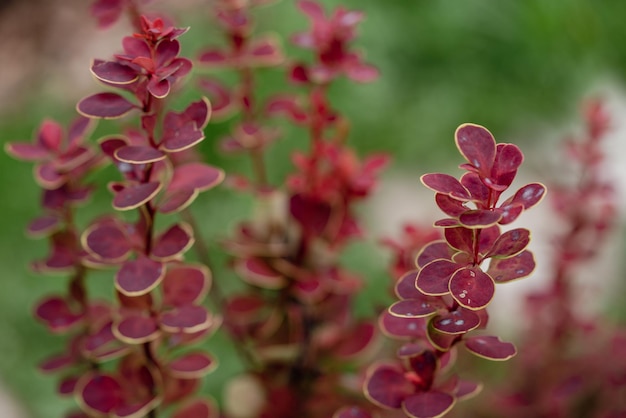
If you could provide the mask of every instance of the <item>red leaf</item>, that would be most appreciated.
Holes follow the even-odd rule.
[[[421,249],[416,258],[416,263],[418,267],[423,268],[424,266],[432,261],[439,259],[445,259],[450,260],[453,253],[446,241],[441,240],[437,240],[430,243]]]
[[[60,220],[57,216],[51,215],[46,215],[35,219],[29,224],[27,230],[28,234],[32,236],[37,237],[48,235],[58,230],[61,226]]]
[[[460,308],[452,312],[445,314],[436,316],[431,320],[433,328],[440,332],[448,334],[464,334],[476,328],[480,325],[480,317],[472,311]]]
[[[35,317],[47,325],[51,332],[58,333],[64,332],[76,325],[83,319],[82,315],[74,313],[66,300],[60,297],[53,296],[45,299],[39,302],[35,310]]]
[[[404,371],[401,367],[390,364],[382,364],[380,365],[374,365],[368,368],[363,390],[366,397],[373,403],[384,408],[399,409],[406,397],[413,393],[414,389],[411,383],[407,381],[404,375]]]
[[[361,322],[348,329],[342,337],[341,342],[334,348],[333,352],[338,358],[343,359],[352,358],[362,353],[372,342],[375,336],[376,328],[373,323],[365,322]]]
[[[443,392],[431,391],[417,393],[410,396],[402,402],[402,409],[410,418],[435,418],[442,417],[453,408],[456,401],[452,395]]]
[[[350,406],[346,407],[342,407],[333,414],[332,418],[374,418],[370,413],[370,412],[366,410],[356,406]]]
[[[309,0],[300,0],[297,4],[298,8],[305,14],[310,18],[317,21],[324,19],[324,11],[320,4],[315,1]]]
[[[216,186],[222,182],[225,176],[223,170],[203,163],[197,163],[195,162],[177,166],[174,170],[172,178],[168,186],[168,192],[176,190],[191,189],[196,189],[200,191],[205,191]]]
[[[188,333],[194,333],[208,328],[212,325],[212,320],[205,308],[198,306],[189,305],[175,308],[166,312],[161,315],[161,327],[166,331],[172,333],[177,333],[181,332]]]
[[[530,231],[524,228],[518,228],[504,232],[495,242],[485,257],[505,258],[509,258],[520,253],[526,248],[530,241]]]
[[[398,339],[412,339],[425,337],[426,319],[421,317],[415,318],[411,318],[397,317],[392,315],[386,310],[379,315],[378,323],[381,330],[387,337]]]
[[[450,175],[442,173],[432,173],[421,176],[421,180],[424,185],[434,191],[440,193],[450,196],[450,197],[462,200],[469,200],[471,196],[467,189],[454,177]]]
[[[523,161],[523,155],[520,149],[515,144],[498,144],[494,164],[492,168],[490,178],[499,186],[507,188],[512,182],[515,176],[517,170]]]
[[[446,194],[440,193],[435,193],[435,200],[438,207],[447,215],[455,218],[459,216],[464,212],[468,210],[461,201],[453,198]]]
[[[486,228],[495,224],[502,218],[502,214],[500,212],[489,210],[482,210],[479,209],[475,210],[470,210],[465,212],[459,216],[459,220],[461,224],[467,228]]]
[[[504,361],[513,357],[517,352],[515,346],[511,343],[501,341],[498,337],[492,336],[478,336],[465,339],[464,341],[467,349],[474,354],[489,360],[500,361]]]
[[[406,273],[398,279],[394,288],[395,294],[400,299],[418,299],[425,296],[415,287],[416,280],[419,270],[413,270]]]
[[[68,367],[74,365],[76,360],[74,355],[65,353],[61,354],[58,354],[48,358],[41,362],[38,367],[42,372],[47,373],[55,372]]]
[[[431,262],[424,266],[418,274],[416,281],[416,286],[423,294],[434,296],[444,295],[450,292],[448,287],[451,276],[463,266],[451,261],[439,259]]]
[[[132,164],[146,164],[162,160],[166,158],[166,155],[162,152],[149,146],[133,145],[129,145],[118,148],[114,153],[114,155],[118,160]]]
[[[77,386],[77,399],[83,410],[92,415],[97,415],[107,414],[123,404],[123,390],[120,384],[112,376],[105,374],[88,374],[81,379]]]
[[[165,274],[164,267],[162,263],[150,259],[146,257],[141,257],[135,260],[125,262],[115,276],[115,285],[118,290],[125,295],[135,297],[146,294],[156,287],[161,281]]]
[[[459,380],[455,388],[454,393],[455,397],[459,400],[465,400],[470,398],[476,395],[481,391],[483,386],[481,383],[473,382],[474,381]]]
[[[535,267],[535,263],[532,252],[528,251],[524,251],[510,258],[500,259],[492,259],[487,272],[493,279],[497,283],[503,283],[525,277],[531,274]]]
[[[130,67],[116,62],[97,60],[94,61],[91,67],[91,71],[94,76],[100,80],[112,84],[117,84],[119,85],[130,84],[138,79],[138,73]]]
[[[159,335],[159,330],[158,325],[153,318],[139,314],[128,314],[115,323],[113,327],[113,334],[122,342],[133,345],[142,344],[156,339]]]
[[[50,154],[49,150],[48,150],[41,146],[36,144],[17,142],[5,143],[5,150],[8,154],[17,159],[25,161],[30,161],[34,162],[43,160],[49,158]]]
[[[449,334],[438,331],[434,328],[432,321],[429,321],[426,328],[426,336],[431,345],[437,349],[437,350],[446,352],[451,349],[458,336],[454,334]]]
[[[51,163],[42,163],[35,166],[35,171],[34,173],[35,179],[40,186],[45,189],[56,189],[62,186],[66,181],[66,176],[57,169],[54,164],[50,162]]]
[[[200,80],[200,86],[204,91],[208,93],[212,109],[213,119],[225,117],[234,107],[234,102],[230,92],[217,80],[204,78],[205,79]]]
[[[474,231],[470,229],[463,227],[455,227],[453,228],[446,228],[444,231],[444,235],[448,244],[452,247],[460,251],[470,254],[473,252],[474,246]]]
[[[123,230],[115,223],[111,222],[103,224],[96,224],[88,228],[83,234],[82,239],[83,247],[96,258],[112,262],[119,262],[125,260],[130,254],[132,249],[128,238]]]
[[[377,79],[380,75],[379,70],[374,66],[366,64],[359,62],[351,63],[346,69],[346,74],[350,79],[360,83],[368,83],[373,81]]]
[[[193,379],[200,378],[214,370],[217,366],[216,361],[211,357],[205,353],[199,352],[193,352],[191,353],[187,353],[170,362],[167,366],[169,374],[176,378],[183,379]]]
[[[238,260],[235,265],[235,271],[247,282],[256,286],[268,289],[279,289],[284,287],[288,284],[286,278],[268,266],[262,259],[254,258],[249,258],[251,259]]]
[[[393,303],[388,309],[389,313],[394,316],[406,318],[426,317],[435,313],[441,307],[424,300],[408,299]]]
[[[204,265],[171,265],[168,269],[162,284],[163,298],[163,304],[166,306],[180,306],[198,303],[204,298],[210,287],[210,271]]]
[[[248,59],[251,65],[262,66],[272,66],[277,65],[283,62],[284,58],[281,52],[278,40],[273,37],[267,36],[253,41],[249,48]]]
[[[198,195],[198,191],[195,189],[179,189],[181,190],[167,191],[163,197],[159,202],[158,207],[159,212],[167,214],[177,212],[182,210],[189,206],[195,199]]]
[[[214,66],[220,66],[227,65],[230,61],[227,53],[219,49],[213,48],[205,51],[201,53],[198,60],[202,63],[210,64]]]
[[[495,283],[491,277],[478,268],[467,267],[456,271],[449,280],[449,290],[454,299],[463,307],[473,310],[481,309],[488,305],[493,297],[495,290]]]
[[[185,402],[178,410],[173,413],[172,418],[219,418],[219,413],[217,407],[214,403],[206,399],[195,399]]]
[[[202,141],[204,138],[204,132],[196,126],[195,122],[190,122],[176,129],[166,133],[162,140],[161,147],[164,151],[172,153],[182,151],[191,147]]]
[[[156,238],[152,250],[152,256],[156,259],[162,261],[169,261],[178,258],[192,246],[194,241],[192,228],[188,224],[182,223],[180,224],[175,224]]]
[[[539,183],[531,183],[524,186],[517,191],[514,196],[508,199],[504,202],[503,206],[507,204],[520,204],[525,208],[523,209],[528,209],[533,206],[537,204],[542,200],[545,195],[546,190],[545,186]]]
[[[161,188],[162,184],[159,182],[149,182],[146,183],[131,185],[118,192],[113,199],[113,207],[118,210],[122,211],[134,209],[150,201],[157,195]]]
[[[137,106],[130,102],[119,94],[107,92],[105,93],[99,93],[82,99],[77,105],[77,111],[81,114],[87,117],[110,119],[121,117],[125,115]]]
[[[493,135],[485,128],[479,125],[466,123],[459,126],[455,133],[455,142],[460,152],[470,164],[483,178],[489,176],[496,156],[496,144]]]

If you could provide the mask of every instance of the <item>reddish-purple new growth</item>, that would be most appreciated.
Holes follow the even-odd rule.
[[[545,187],[538,183],[527,184],[502,203],[498,203],[501,194],[510,186],[523,159],[521,151],[514,144],[497,144],[489,131],[479,125],[463,124],[455,132],[456,146],[468,162],[459,166],[467,171],[459,180],[447,174],[425,174],[421,182],[436,192],[435,201],[448,218],[437,221],[435,225],[444,229],[444,239],[433,241],[425,246],[417,256],[415,262],[417,269],[409,271],[398,280],[395,291],[399,300],[380,316],[379,323],[384,333],[394,338],[410,340],[397,351],[401,363],[373,366],[369,371],[364,386],[365,395],[378,406],[395,409],[401,408],[409,417],[443,417],[457,401],[478,392],[479,384],[460,381],[456,376],[443,380],[444,372],[452,363],[455,346],[463,340],[466,349],[479,356],[493,360],[506,360],[517,353],[513,345],[490,336],[467,337],[469,331],[486,327],[488,316],[485,308],[493,297],[496,284],[528,276],[535,267],[532,253],[526,249],[530,239],[529,230],[519,228],[501,232],[500,226],[513,222],[522,212],[538,203],[545,193]],[[485,272],[480,265],[490,259],[489,267]]]

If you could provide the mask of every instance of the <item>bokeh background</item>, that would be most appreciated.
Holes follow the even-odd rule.
[[[558,141],[563,135],[580,130],[579,111],[581,100],[593,96],[606,97],[618,128],[622,118],[626,119],[626,96],[623,91],[626,74],[626,3],[622,0],[524,0],[430,1],[370,0],[323,1],[330,8],[340,4],[367,12],[356,43],[367,52],[367,60],[380,68],[382,76],[375,84],[357,85],[341,80],[331,91],[334,104],[353,121],[350,140],[359,153],[385,151],[394,158],[372,203],[362,208],[372,234],[368,240],[350,246],[345,261],[368,281],[367,290],[355,309],[366,315],[385,302],[387,252],[375,244],[380,235],[398,232],[401,221],[410,219],[428,224],[432,198],[423,194],[417,178],[432,170],[451,171],[458,162],[452,134],[459,123],[472,122],[487,126],[499,140],[518,143],[528,155],[523,176],[548,183],[559,179]],[[0,142],[29,139],[43,118],[49,117],[66,124],[74,117],[76,100],[100,89],[88,71],[91,58],[106,58],[120,49],[120,39],[129,32],[124,20],[105,32],[96,29],[86,0],[4,0],[0,4]],[[12,160],[0,152],[0,392],[17,403],[22,413],[0,411],[0,416],[59,417],[71,401],[59,400],[55,393],[56,378],[38,373],[34,366],[48,354],[62,349],[63,339],[51,336],[31,318],[32,305],[43,295],[64,288],[65,278],[33,275],[26,266],[46,253],[45,242],[28,240],[22,232],[29,221],[39,214],[39,191],[32,178],[31,165]],[[251,214],[251,199],[221,188],[201,196],[194,208],[205,237],[224,237],[237,220]],[[152,1],[150,9],[171,11],[180,25],[192,28],[181,40],[186,56],[193,56],[202,46],[222,42],[210,18],[208,0]],[[258,30],[275,32],[283,37],[307,27],[307,20],[296,11],[294,0],[283,1],[258,10]],[[290,169],[289,152],[304,145],[303,133],[285,127],[285,137],[270,150],[271,180],[277,184]],[[209,126],[202,150],[208,161],[225,168],[227,172],[248,172],[247,160],[220,156],[214,139],[227,130],[227,123]],[[228,356],[228,343],[220,334],[207,343],[220,359],[222,364],[206,388],[219,396],[221,378],[237,372],[237,361]],[[623,276],[606,278],[615,296],[598,304],[617,320],[624,319]],[[286,89],[283,72],[263,69],[258,76],[261,95]],[[110,209],[110,196],[101,191],[81,213],[80,223]],[[616,176],[623,179],[620,162],[626,151],[625,136],[615,134],[611,157]],[[213,245],[217,279],[227,284],[237,280],[224,267],[227,258]],[[93,292],[105,295],[111,290],[111,272],[93,275]],[[93,139],[115,130],[116,122],[102,122]],[[622,261],[619,232],[611,260]],[[191,88],[179,99],[184,102],[197,97],[198,92]],[[302,58],[307,55],[284,42],[288,52]],[[116,177],[112,171],[105,170],[95,181]],[[533,238],[541,239],[541,230],[534,232]]]

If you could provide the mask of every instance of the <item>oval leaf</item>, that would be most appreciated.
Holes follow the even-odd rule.
[[[177,333],[181,332],[186,333],[194,333],[209,328],[211,325],[211,319],[206,309],[200,306],[187,305],[187,306],[178,307],[166,312],[161,315],[161,327],[166,331],[172,333]]]
[[[444,295],[449,293],[449,281],[453,274],[463,266],[449,260],[443,260],[439,259],[425,265],[418,274],[416,281],[416,287],[423,293],[427,295],[436,296]]]
[[[498,337],[492,336],[478,336],[476,337],[472,337],[464,340],[466,348],[475,355],[491,360],[498,361],[505,361],[514,356],[518,352],[512,343],[501,341]]]
[[[410,418],[435,418],[442,417],[452,409],[456,401],[452,395],[442,392],[430,390],[431,391],[417,393],[410,396],[402,402],[402,409]]]
[[[495,291],[495,283],[491,277],[478,268],[464,268],[455,272],[452,276],[449,282],[449,291],[453,298],[463,307],[473,310],[481,309],[488,305],[492,299]]]
[[[122,211],[134,209],[150,201],[159,191],[161,187],[161,182],[149,182],[144,184],[133,185],[126,187],[121,191],[117,192],[113,200],[113,207],[118,210]]]
[[[106,92],[104,93],[99,93],[82,99],[77,105],[77,111],[81,114],[87,117],[110,119],[122,117],[136,107],[135,105],[117,93]]]
[[[146,257],[141,257],[135,260],[125,262],[115,276],[115,286],[121,293],[127,296],[137,297],[148,293],[158,285],[164,277],[165,273],[164,265],[157,261],[152,260]]]
[[[149,317],[139,314],[131,314],[124,317],[118,322],[115,323],[112,330],[116,338],[125,343],[135,345],[144,343],[155,340],[159,335],[159,328],[154,318]]]
[[[178,258],[192,246],[194,241],[192,228],[188,224],[182,223],[180,224],[176,224],[157,237],[152,249],[152,256],[156,259],[162,261],[167,261]]]
[[[187,353],[180,357],[172,361],[168,365],[168,371],[173,377],[181,379],[193,379],[200,378],[214,370],[217,366],[216,361],[206,353],[198,352],[193,353]]]

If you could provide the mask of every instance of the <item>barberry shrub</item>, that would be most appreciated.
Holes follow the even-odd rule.
[[[307,52],[292,60],[278,36],[256,32],[255,9],[270,0],[217,0],[206,6],[226,42],[210,42],[193,56],[183,56],[181,43],[187,31],[165,16],[148,12],[146,0],[97,0],[90,9],[103,29],[126,15],[135,29],[122,40],[121,52],[108,59],[94,59],[89,71],[104,88],[77,103],[78,117],[65,128],[53,120],[43,121],[33,142],[9,142],[5,149],[13,157],[34,163],[35,181],[42,190],[42,214],[27,227],[29,235],[48,239],[49,255],[31,265],[37,273],[61,273],[68,277],[65,290],[46,297],[34,306],[34,316],[52,333],[66,336],[66,350],[40,362],[42,371],[60,374],[59,395],[75,397],[77,406],[67,417],[315,418],[440,417],[455,411],[465,416],[467,409],[456,403],[477,395],[484,385],[455,364],[459,349],[488,360],[506,361],[518,354],[515,345],[488,333],[488,309],[497,285],[528,277],[535,268],[528,229],[513,227],[519,215],[541,202],[547,189],[537,181],[508,192],[525,157],[517,145],[497,142],[485,127],[468,123],[459,126],[453,138],[464,161],[460,178],[438,172],[421,176],[422,183],[435,193],[434,202],[446,216],[427,228],[406,226],[403,241],[385,240],[396,253],[391,270],[395,301],[375,318],[356,317],[352,305],[366,282],[341,261],[347,245],[364,237],[366,230],[357,208],[372,193],[389,158],[384,153],[361,156],[352,148],[349,118],[332,102],[332,88],[341,77],[360,84],[377,80],[379,72],[354,45],[363,13],[338,7],[329,13],[316,1],[300,0],[295,5],[310,21],[310,28],[284,39]],[[598,143],[609,125],[600,105],[594,102],[586,112],[589,125],[587,141],[571,144],[568,150],[584,171],[576,189],[554,187],[556,209],[572,228],[559,239],[553,287],[528,299],[528,317],[541,326],[522,338],[522,361],[512,368],[516,377],[490,401],[509,416],[570,416],[579,405],[605,418],[624,414],[624,331],[606,330],[577,315],[570,278],[575,267],[593,257],[614,217],[612,187],[595,176],[602,159]],[[229,236],[206,237],[189,208],[200,194],[222,184],[252,197],[254,215],[237,223]],[[217,383],[223,390],[215,401],[201,386],[218,364],[207,339],[216,330],[231,340],[243,369],[234,377]],[[204,161],[197,147],[207,136],[227,155],[249,159],[251,175],[228,173]],[[277,181],[267,151],[279,141],[303,140],[307,144],[292,154],[293,172]],[[112,198],[104,216],[77,223],[77,211],[97,189],[107,189]],[[89,291],[88,278],[95,269],[109,272],[111,299],[94,298]],[[258,73],[264,71],[283,72],[285,83],[269,95],[261,94]],[[210,266],[209,248],[219,246],[229,257],[228,266]],[[115,134],[91,139],[96,121],[117,125]],[[109,165],[117,179],[100,185],[91,174]],[[597,342],[592,352],[571,348],[590,336]],[[213,121],[227,121],[230,133],[218,139]],[[220,286],[233,273],[241,280],[237,286]],[[279,124],[292,124],[293,139],[278,129]],[[172,97],[193,97],[183,105],[174,106]],[[196,84],[184,83],[196,74]],[[198,261],[189,261],[192,248]]]

